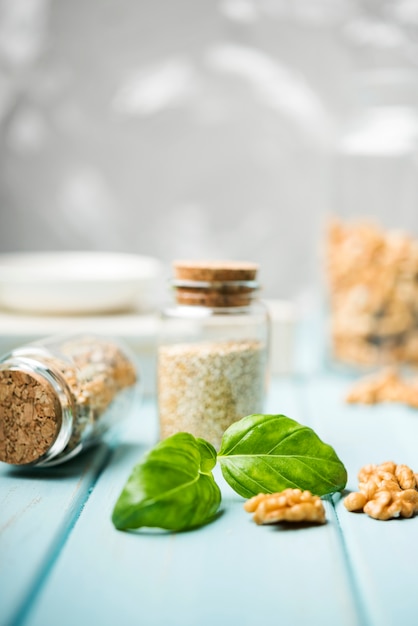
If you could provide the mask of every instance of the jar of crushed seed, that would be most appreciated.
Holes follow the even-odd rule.
[[[210,441],[218,449],[224,430],[234,422],[246,415],[262,412],[267,381],[269,326],[266,307],[256,299],[259,288],[257,280],[258,266],[252,263],[179,261],[174,263],[174,277],[172,281],[174,303],[162,312],[160,343],[158,350],[158,399],[160,434],[163,439],[181,430]]]
[[[19,466],[49,466],[68,460],[85,448],[96,442],[129,411],[138,389],[138,374],[132,358],[120,344],[112,340],[90,336],[60,338],[49,338],[17,348],[0,359],[0,461]]]

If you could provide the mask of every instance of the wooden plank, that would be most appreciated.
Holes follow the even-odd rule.
[[[73,526],[103,465],[109,456],[109,448],[104,444],[68,465],[42,470],[27,470],[12,468],[3,463],[0,465],[0,624],[5,625],[19,623],[37,592]]]
[[[33,602],[24,626],[71,625],[78,623],[98,623],[104,626],[121,623],[125,626],[143,624],[149,626],[205,626],[213,623],[250,625],[261,623],[310,624],[356,626],[361,624],[350,581],[347,575],[339,528],[330,503],[326,502],[328,523],[318,527],[289,528],[256,526],[242,507],[244,501],[225,484],[217,467],[216,477],[222,488],[223,496],[222,514],[215,522],[192,532],[173,534],[147,531],[124,533],[114,530],[110,519],[113,505],[132,467],[143,453],[145,438],[139,419],[116,451],[105,471],[101,475],[74,528],[57,559],[48,579]],[[291,413],[299,405],[293,384],[276,382],[267,406],[280,404],[284,411]],[[153,407],[150,403],[146,418],[151,424]],[[157,431],[148,424],[149,433]]]
[[[0,462],[0,625],[20,624],[30,610],[34,599],[43,585],[94,486],[98,476],[110,458],[109,443],[103,443],[68,463],[54,467],[33,469],[14,468]],[[140,404],[121,424],[120,431],[129,434],[130,423],[142,417]],[[156,440],[156,433],[146,425],[147,446]]]
[[[416,541],[418,518],[382,522],[371,519],[367,515],[350,513],[346,510],[341,499],[335,506],[347,554],[347,564],[352,574],[367,623],[376,626],[390,626],[415,619],[416,565],[418,558],[418,546]],[[418,470],[418,455],[416,445],[418,438],[418,414],[416,410],[393,404],[375,406],[347,405],[343,399],[351,383],[351,378],[339,376],[312,378],[307,388],[307,409],[318,432],[334,447],[347,467],[349,475],[348,490],[357,490],[357,475],[359,468],[368,463],[379,463],[389,460],[410,465],[413,469]]]

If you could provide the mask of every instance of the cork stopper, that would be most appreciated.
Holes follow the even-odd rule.
[[[59,400],[52,386],[45,380],[36,374],[13,370],[0,370],[0,460],[9,464],[22,465],[31,463],[39,459],[50,449],[57,437],[61,427],[62,419],[62,412]]]
[[[256,281],[258,266],[253,263],[233,261],[175,261],[173,265],[174,273],[174,284],[176,288],[176,299],[179,304],[198,305],[214,307],[229,307],[246,306],[251,303],[254,293],[259,287]]]
[[[256,279],[258,268],[258,264],[236,261],[175,261],[173,265],[176,278],[188,280],[213,282],[214,281],[251,281]]]

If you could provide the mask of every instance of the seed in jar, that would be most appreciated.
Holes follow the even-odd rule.
[[[225,342],[203,342],[196,344],[179,344],[160,347],[158,363],[158,395],[161,436],[165,438],[179,431],[185,431],[208,440],[215,446],[219,446],[223,433],[229,425],[245,415],[262,411],[264,388],[264,368],[266,356],[265,345],[257,341],[227,341]]]

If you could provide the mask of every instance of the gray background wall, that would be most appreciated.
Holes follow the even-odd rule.
[[[0,251],[79,249],[127,251],[156,256],[167,264],[176,257],[216,257],[243,258],[260,262],[266,296],[294,298],[310,289],[318,280],[321,233],[326,215],[335,211],[345,216],[372,215],[387,226],[406,228],[418,235],[417,117],[418,89],[418,1],[412,0],[129,0],[0,0]]]

